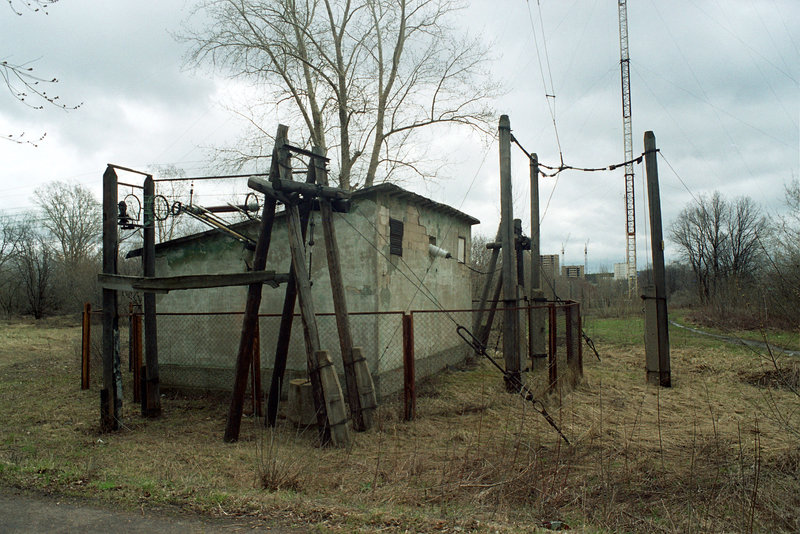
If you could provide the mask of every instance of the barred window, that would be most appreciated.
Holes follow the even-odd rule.
[[[402,256],[402,244],[404,225],[402,221],[390,218],[389,221],[390,237],[389,241],[390,247],[390,254],[395,255]]]

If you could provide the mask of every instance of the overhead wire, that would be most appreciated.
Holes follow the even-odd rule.
[[[541,6],[538,0],[537,1],[540,23],[542,34],[543,47],[545,51],[545,58],[548,69],[550,81],[550,87],[548,87],[541,56],[535,25],[530,7],[530,0],[526,0],[527,7],[531,29],[533,34],[534,43],[545,97],[551,117],[556,142],[560,158],[563,164],[563,152],[558,131],[556,116],[555,100],[556,96],[552,78],[552,73],[546,46],[546,39],[544,34],[543,19],[541,11]]]

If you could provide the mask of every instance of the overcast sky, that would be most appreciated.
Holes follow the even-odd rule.
[[[34,141],[47,134],[37,147],[0,140],[0,213],[16,216],[30,210],[35,188],[54,180],[78,181],[99,194],[102,173],[107,162],[143,169],[152,164],[173,164],[193,176],[213,172],[208,147],[233,143],[245,125],[225,108],[241,93],[237,84],[205,72],[184,69],[185,45],[175,39],[193,3],[174,1],[102,2],[83,0],[62,0],[45,14],[25,11],[18,17],[6,5],[0,6],[0,59],[15,63],[29,62],[45,78],[58,77],[59,83],[47,90],[68,105],[82,104],[78,110],[64,111],[50,106],[34,111],[0,90],[0,133]],[[658,159],[664,224],[668,226],[692,198],[718,190],[727,197],[750,196],[770,214],[781,213],[784,184],[800,176],[800,3],[796,0],[702,0],[684,1],[632,0],[628,4],[634,155],[642,154],[643,131],[654,130],[663,158]],[[472,0],[459,21],[493,46],[494,74],[508,89],[494,105],[498,113],[509,114],[514,136],[544,164],[557,165],[560,159],[543,79],[555,95],[555,118],[565,164],[584,167],[603,167],[623,160],[617,3],[609,0]],[[569,171],[541,180],[542,253],[559,253],[563,242],[567,264],[582,264],[587,240],[590,272],[625,260],[624,170],[588,174]],[[475,216],[483,222],[473,231],[494,236],[499,218],[498,147],[464,131],[434,138],[431,150],[449,158],[437,184],[411,184],[409,188]],[[522,152],[512,149],[515,213],[529,228],[528,165]],[[650,247],[645,219],[644,168],[636,165],[638,268],[645,268]],[[674,247],[667,243],[668,258],[677,256]]]

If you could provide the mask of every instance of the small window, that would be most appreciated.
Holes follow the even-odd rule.
[[[437,240],[435,236],[429,236],[429,244],[432,245],[436,246],[437,242]]]
[[[390,247],[390,254],[395,255],[402,256],[402,243],[404,226],[402,221],[390,218],[389,221],[390,237],[389,241]]]
[[[457,261],[461,263],[466,263],[466,240],[464,237],[458,236],[457,253]]]

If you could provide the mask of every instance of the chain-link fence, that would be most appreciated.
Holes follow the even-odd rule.
[[[373,378],[378,399],[383,404],[400,402],[403,417],[412,418],[416,383],[430,378],[447,369],[460,367],[486,355],[504,365],[502,310],[498,310],[485,342],[485,354],[481,354],[459,334],[458,327],[472,328],[478,310],[420,310],[411,312],[351,313],[349,319],[353,346],[361,348]],[[242,328],[243,314],[239,312],[220,313],[157,313],[157,340],[161,388],[202,391],[231,391],[234,380],[234,371]],[[519,308],[521,371],[526,385],[538,396],[543,396],[568,384],[574,384],[582,373],[581,331],[579,305],[573,302],[552,302],[543,305]],[[249,390],[260,389],[259,398],[263,398],[271,383],[274,357],[281,324],[281,314],[263,314],[259,316],[256,362]],[[102,312],[92,311],[84,316],[84,333],[89,327],[89,337],[82,349],[84,379],[102,380]],[[135,370],[142,362],[141,311],[120,315],[120,355],[122,369]],[[281,396],[286,399],[290,381],[308,377],[303,323],[297,314],[293,319]],[[344,375],[335,314],[320,314],[316,317],[321,349],[329,351],[344,387]],[[538,336],[529,334],[530,325],[536,325],[536,316],[541,322]]]

